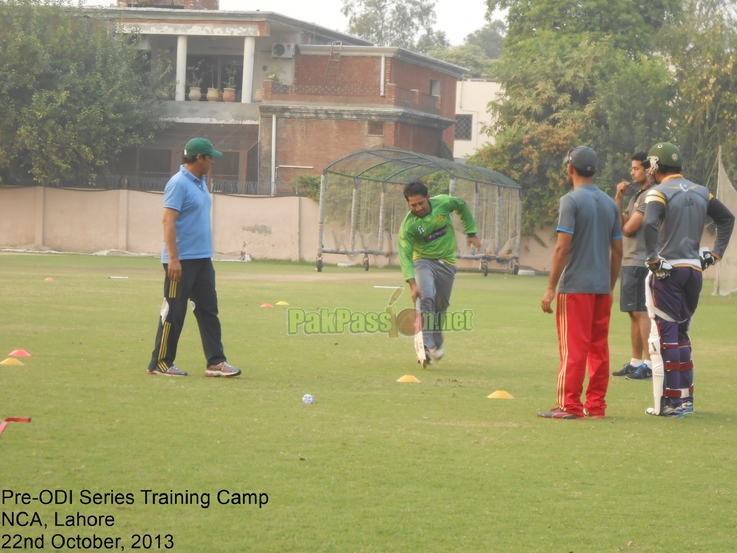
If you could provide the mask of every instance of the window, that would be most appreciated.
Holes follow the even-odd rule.
[[[171,150],[149,149],[140,149],[138,159],[138,175],[150,177],[170,177],[172,173],[171,162]]]
[[[223,152],[223,156],[220,158],[216,158],[212,170],[212,178],[226,180],[240,180],[240,152]]]
[[[384,123],[381,121],[368,121],[368,136],[384,136]]]
[[[112,159],[109,166],[111,174],[116,175],[135,175],[137,167],[137,149],[134,147],[127,147],[122,149],[121,153]]]
[[[431,96],[437,97],[441,95],[440,92],[440,81],[436,79],[431,79],[430,84],[430,92]]]
[[[473,119],[473,115],[469,114],[456,114],[455,135],[455,140],[472,140]]]

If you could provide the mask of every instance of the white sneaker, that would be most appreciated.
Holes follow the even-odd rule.
[[[438,360],[442,359],[442,358],[444,354],[444,350],[442,346],[430,349],[430,353],[431,353],[433,359]]]

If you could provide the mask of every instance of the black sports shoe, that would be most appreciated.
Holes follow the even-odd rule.
[[[613,376],[626,376],[635,372],[638,368],[628,362],[623,366],[621,370],[613,372],[612,373]]]
[[[644,364],[638,368],[634,373],[626,375],[626,379],[631,380],[652,380],[652,370]]]
[[[432,357],[430,349],[427,347],[425,347],[425,360],[426,361],[422,362],[418,359],[417,363],[420,363],[423,369],[428,367],[428,366],[432,364],[432,361],[433,357]]]

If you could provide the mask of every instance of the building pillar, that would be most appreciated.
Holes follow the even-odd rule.
[[[185,101],[187,64],[187,49],[188,43],[186,35],[181,35],[177,37],[177,49],[176,72],[176,84],[175,101]]]
[[[36,186],[35,211],[35,221],[34,244],[38,246],[44,246],[44,228],[45,206],[45,187],[41,186]]]
[[[242,91],[242,103],[250,104],[252,102],[253,84],[253,74],[255,58],[255,37],[249,37],[245,37],[244,44],[243,70]]]
[[[276,133],[277,127],[276,118],[276,114],[272,114],[272,119],[271,146],[271,196],[275,196],[276,186],[276,152],[277,142]]]
[[[123,251],[127,251],[128,247],[127,241],[128,231],[128,189],[120,189],[119,192],[118,230],[118,240],[117,249]]]

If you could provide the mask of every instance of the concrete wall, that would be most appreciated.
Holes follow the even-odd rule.
[[[533,237],[523,237],[520,246],[520,264],[525,268],[530,268],[540,272],[549,272],[551,268],[553,251],[557,240],[557,235],[554,227],[551,226],[536,230],[535,234],[537,238]],[[701,243],[703,247],[712,248],[716,237],[705,230],[702,236]],[[716,268],[712,267],[704,271],[704,278],[715,278],[716,272]]]
[[[39,187],[31,188],[0,188],[0,248],[45,248],[61,251],[87,253],[115,249],[137,253],[160,254],[163,240],[161,227],[163,193],[122,190],[74,190]],[[266,197],[228,196],[216,194],[213,198],[212,218],[214,252],[235,259],[244,251],[256,259],[273,259],[295,261],[314,261],[317,253],[319,208],[317,202],[303,197]],[[556,239],[554,228],[549,227],[536,232],[537,239],[527,236],[520,241],[520,266],[542,272],[549,272]],[[342,255],[324,255],[325,263],[361,262],[360,258],[350,259]],[[326,247],[334,247],[331,231],[332,225],[327,225],[325,241]],[[478,262],[467,260],[458,262],[461,268],[477,268]],[[701,242],[707,247],[713,245],[714,237],[706,232]],[[371,265],[385,265],[385,260],[372,258]],[[713,278],[714,268],[705,271],[705,278]],[[490,263],[490,269],[500,269],[501,265]]]
[[[0,188],[0,248],[46,248],[54,250],[87,253],[116,249],[137,253],[160,254],[163,240],[162,225],[162,193],[121,190],[74,190],[38,187],[34,188]],[[215,253],[237,258],[242,250],[257,259],[312,260],[316,258],[318,206],[313,200],[297,197],[250,197],[213,195],[213,242]]]
[[[300,241],[302,217],[313,218],[316,223],[318,217],[317,203],[305,198],[293,197],[241,197],[213,195],[213,241],[218,252],[225,254],[231,254],[243,251],[256,258],[280,259],[294,261],[314,259],[317,247],[317,227],[315,223],[312,233],[315,235],[314,247],[309,250],[310,241]],[[301,251],[303,243],[306,250]]]
[[[36,218],[43,222],[43,214],[36,214],[36,197],[38,190],[42,194],[44,189],[28,188],[21,188],[9,189],[0,188],[0,244],[7,245],[34,244],[36,240]]]
[[[74,190],[37,187],[33,188],[0,188],[0,248],[48,248],[53,250],[86,253],[115,249],[137,253],[160,254],[162,243],[162,193],[121,190]],[[228,196],[215,194],[213,198],[212,216],[214,252],[235,259],[244,251],[256,259],[269,259],[314,261],[317,251],[319,207],[316,201],[298,197],[266,197]],[[521,248],[521,265],[539,270],[548,270],[553,246],[546,248],[531,239],[524,239]],[[350,259],[343,255],[324,255],[325,263],[361,262],[360,257]],[[333,247],[332,226],[327,225],[325,247]],[[477,268],[478,262],[464,261],[458,264],[465,268]],[[371,264],[382,266],[387,261],[371,256]],[[490,269],[500,268],[492,263]]]

